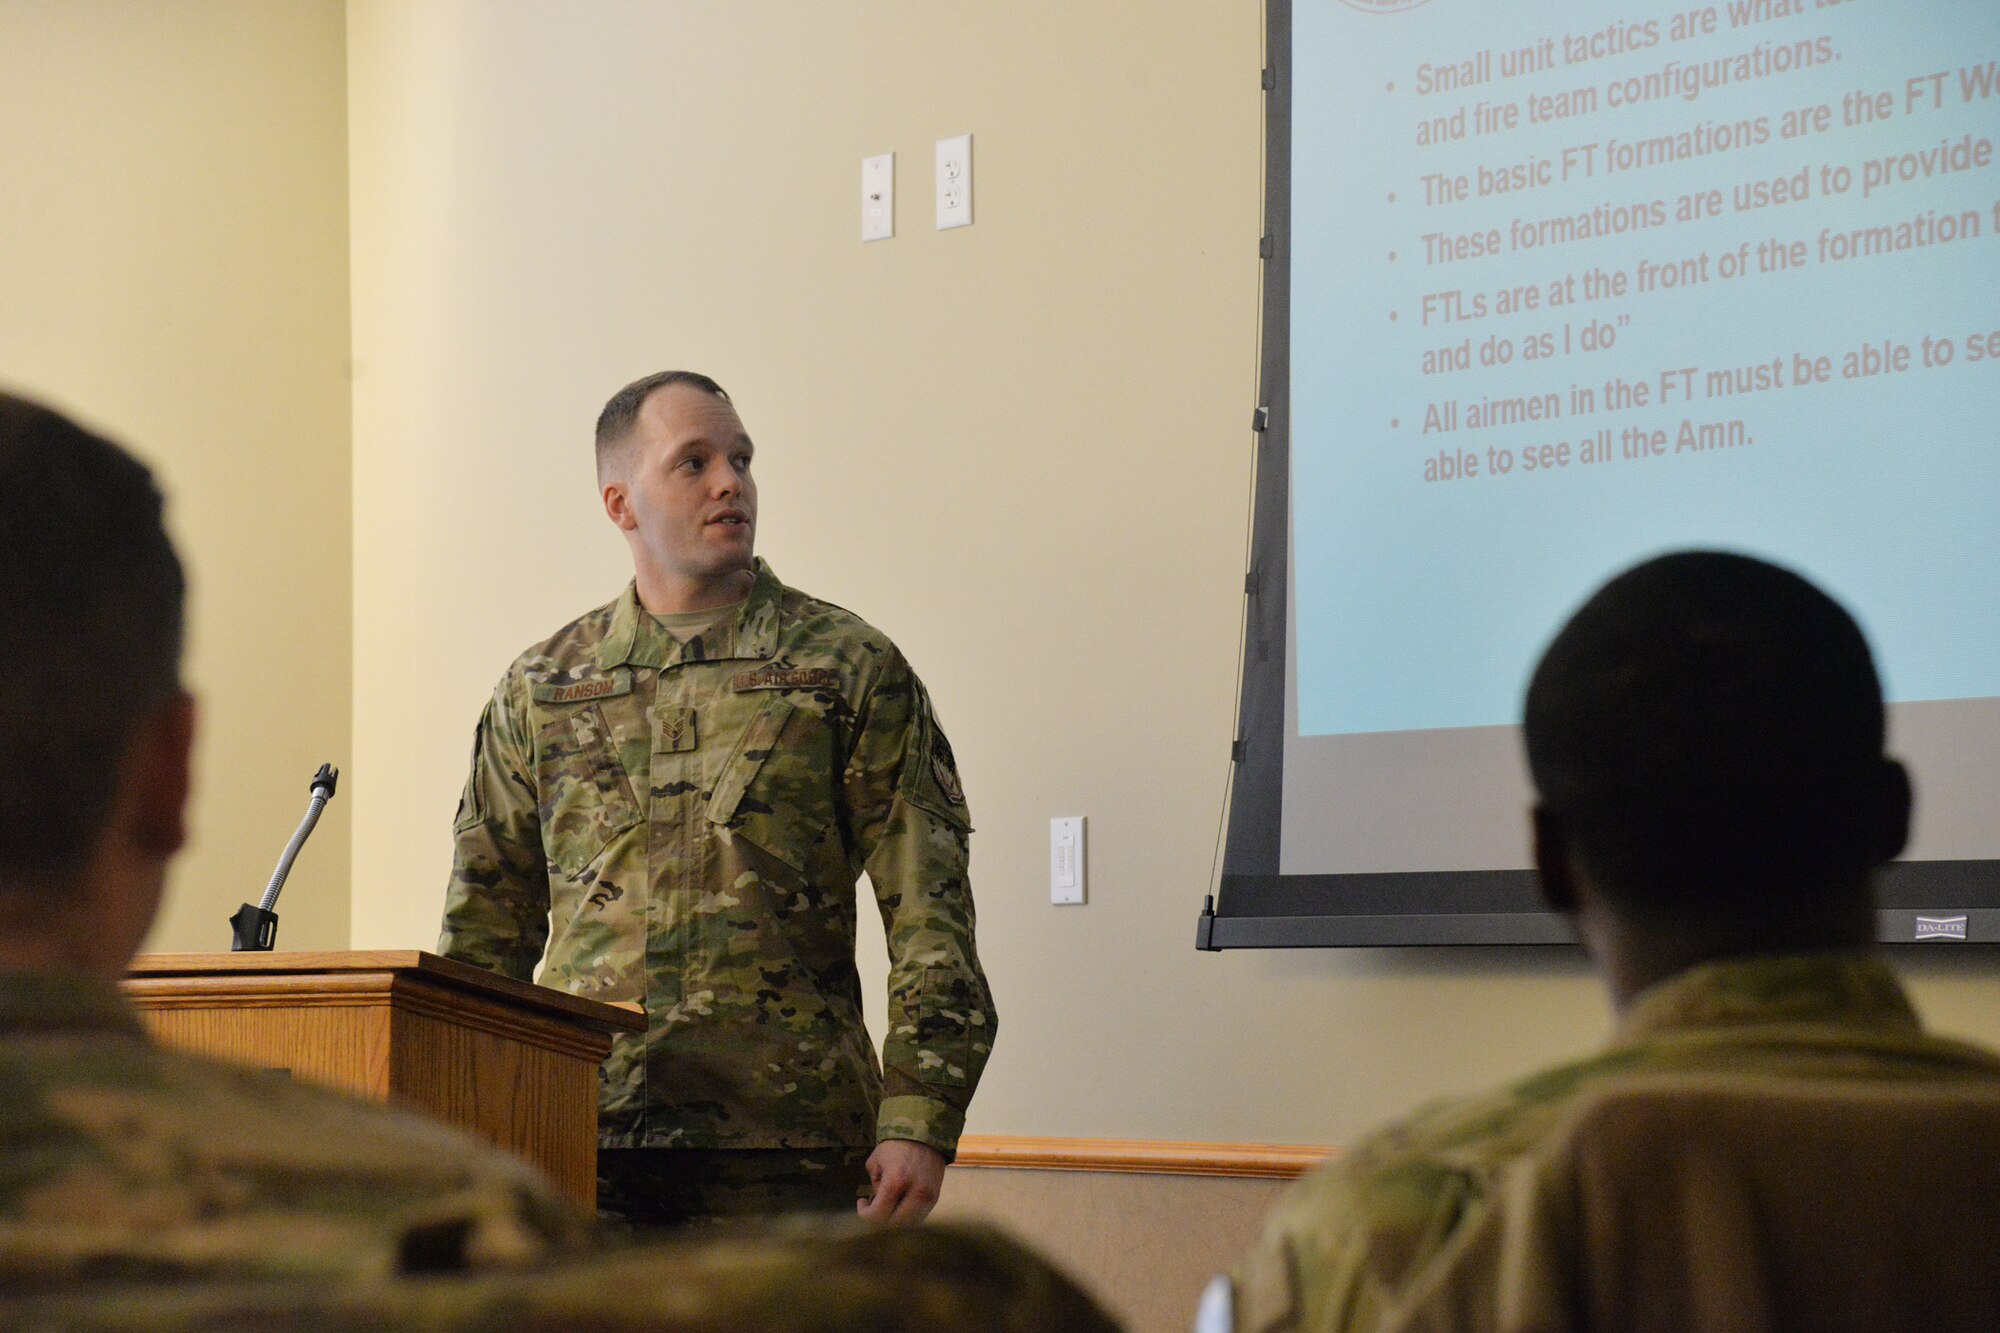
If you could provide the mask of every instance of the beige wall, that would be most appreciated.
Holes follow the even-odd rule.
[[[349,6],[355,348],[355,763],[355,944],[410,946],[433,940],[448,860],[448,829],[478,708],[512,654],[623,586],[625,551],[595,505],[587,439],[595,409],[627,378],[672,364],[709,370],[733,390],[760,449],[762,549],[785,578],[858,611],[895,635],[931,686],[962,762],[974,813],[981,946],[1003,1010],[1002,1036],[970,1127],[984,1133],[1340,1143],[1417,1099],[1496,1080],[1601,1040],[1609,1020],[1578,958],[1552,949],[1196,955],[1192,928],[1210,870],[1230,731],[1254,379],[1260,167],[1261,4],[1019,2],[539,4],[357,0]],[[1924,980],[1919,993],[1946,1028],[2000,1039],[2000,985],[1983,962]],[[940,234],[930,220],[933,139],[974,132],[977,224]],[[1091,904],[1058,910],[1047,903],[1047,819],[1089,815]],[[858,159],[898,153],[897,239],[857,242]]]
[[[349,777],[282,904],[289,947],[348,943],[348,811],[353,810],[352,943],[422,946],[434,938],[452,810],[479,701],[515,650],[621,586],[625,556],[591,497],[586,424],[612,386],[666,363],[707,367],[735,389],[763,449],[764,550],[788,578],[858,610],[894,632],[933,686],[964,762],[976,814],[981,938],[1006,1025],[972,1129],[992,1133],[1340,1143],[1416,1098],[1491,1081],[1597,1040],[1606,1018],[1577,959],[1549,950],[1195,955],[1191,923],[1209,874],[1229,730],[1252,378],[1259,174],[1259,5],[650,4],[396,3],[313,3],[0,0],[0,382],[64,403],[159,466],[196,585],[190,675],[208,704],[195,840],[153,948],[218,948],[224,915],[259,889],[322,758]],[[2000,1041],[2000,974],[1988,958],[1912,961],[1924,1009],[1944,1029]],[[929,226],[930,141],[968,128],[977,135],[978,224],[950,234]],[[1090,815],[1092,904],[1072,910],[1046,904],[1046,818]],[[855,239],[858,157],[899,153],[899,238],[863,248]],[[350,508],[349,291],[354,358]]]
[[[350,735],[350,523],[344,38],[339,0],[121,0],[0,0],[0,386],[48,400],[125,442],[158,470],[192,586],[188,676],[204,705],[194,836],[148,948],[226,949],[229,913],[258,894],[305,805],[310,774],[325,759],[346,767]],[[349,936],[349,834],[343,802],[336,801],[280,903],[283,945],[339,948]],[[78,663],[79,707],[94,689],[117,689],[115,664]]]
[[[1209,1278],[1230,1266],[1258,1237],[1262,1217],[1288,1182],[1274,1180],[1066,1171],[952,1167],[935,1217],[941,1220],[990,1222],[1028,1241],[1087,1287],[1133,1333],[1169,1333],[1187,1329]]]

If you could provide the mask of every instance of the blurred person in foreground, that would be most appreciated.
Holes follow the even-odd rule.
[[[517,1265],[576,1248],[588,1229],[528,1165],[435,1123],[259,1072],[173,1052],[150,1041],[117,984],[156,916],[169,863],[184,843],[196,707],[180,680],[185,583],[150,472],[123,450],[35,403],[0,394],[0,988],[0,1277],[8,1287],[162,1277],[358,1276]]]
[[[1609,1049],[1486,1095],[1437,1103],[1379,1132],[1295,1185],[1271,1213],[1259,1243],[1210,1288],[1196,1323],[1199,1330],[1354,1330],[1390,1327],[1457,1239],[1482,1218],[1509,1167],[1548,1145],[1583,1098],[1626,1075],[1698,1083],[1719,1074],[1776,1086],[1898,1083],[2000,1087],[2000,1056],[1924,1033],[1896,976],[1876,952],[1873,873],[1906,844],[1912,799],[1904,768],[1885,755],[1885,705],[1870,651],[1855,621],[1832,600],[1794,573],[1742,555],[1694,552],[1658,557],[1614,578],[1574,614],[1545,652],[1528,689],[1523,737],[1538,801],[1532,812],[1533,855],[1545,900],[1570,920],[1619,1014]]]
[[[640,1246],[526,1269],[313,1284],[221,1281],[107,1288],[79,1301],[74,1294],[14,1296],[0,1290],[0,1327],[87,1333],[239,1333],[252,1329],[307,1328],[325,1333],[671,1333],[1114,1333],[1119,1325],[1081,1289],[1027,1249],[988,1227],[950,1225],[884,1228],[860,1222],[802,1218],[741,1235],[713,1227],[699,1241]]]

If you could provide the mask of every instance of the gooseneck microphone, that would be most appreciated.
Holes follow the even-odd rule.
[[[273,949],[278,918],[273,909],[283,886],[301,849],[336,790],[338,771],[329,764],[323,764],[310,782],[311,798],[303,819],[284,850],[258,905],[243,904],[229,919],[233,928],[232,951],[269,951]]]

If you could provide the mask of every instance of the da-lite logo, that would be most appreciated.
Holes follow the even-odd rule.
[[[1962,914],[1948,917],[1916,915],[1914,939],[1918,940],[1937,939],[1953,939],[1963,941],[1967,939],[1967,916]]]

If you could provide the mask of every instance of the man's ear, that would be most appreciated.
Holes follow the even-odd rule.
[[[128,813],[125,836],[134,852],[164,862],[188,842],[188,793],[194,789],[194,700],[177,690],[173,697],[139,721],[126,748],[118,798]]]
[[[163,861],[173,856],[187,842],[186,811],[192,788],[192,756],[196,726],[196,705],[190,694],[179,692],[140,722],[127,753],[126,794],[132,811],[131,836],[140,850]]]
[[[628,483],[621,477],[612,477],[602,482],[601,497],[606,513],[615,526],[625,531],[635,530],[638,526],[638,519],[631,506],[628,493]]]
[[[1545,903],[1554,911],[1567,916],[1574,916],[1579,906],[1571,842],[1559,816],[1544,805],[1536,804],[1530,815],[1534,860],[1540,893]]]
[[[1901,854],[1907,845],[1911,826],[1913,799],[1912,783],[1908,771],[1899,761],[1884,759],[1877,815],[1878,824],[1876,852],[1879,861],[1886,862]]]

